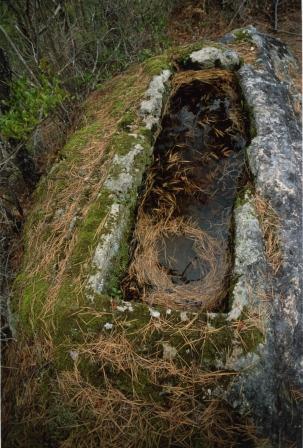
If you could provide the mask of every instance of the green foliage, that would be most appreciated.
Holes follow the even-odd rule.
[[[66,92],[60,86],[58,79],[54,78],[50,80],[43,74],[40,79],[40,85],[33,85],[27,78],[21,77],[11,83],[11,99],[5,103],[9,107],[9,111],[4,115],[0,117],[0,129],[3,136],[7,138],[14,138],[20,140],[25,139],[34,129],[40,121],[44,118],[59,104],[66,98]]]
[[[152,51],[148,48],[144,48],[139,52],[138,56],[138,60],[141,62],[142,62],[147,59],[153,56]]]
[[[123,294],[121,290],[121,289],[118,288],[114,286],[110,289],[109,294],[110,296],[116,299],[121,299],[123,298]]]
[[[247,42],[251,42],[252,40],[251,36],[248,30],[244,28],[239,28],[241,29],[234,30],[232,34],[235,36],[235,41],[237,42],[241,42],[245,41]]]

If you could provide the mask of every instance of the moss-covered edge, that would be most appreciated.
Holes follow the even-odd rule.
[[[43,320],[52,319],[58,325],[65,325],[64,320],[56,316],[64,316],[66,309],[90,305],[84,293],[77,293],[73,284],[73,278],[80,275],[83,279],[89,270],[89,262],[99,241],[102,236],[100,231],[96,239],[96,231],[114,203],[120,200],[106,188],[102,189],[97,198],[91,205],[86,218],[77,227],[77,243],[71,255],[66,277],[61,287],[56,301],[49,316],[41,316],[45,296],[51,285],[42,273],[31,274],[26,271],[26,267],[31,261],[31,255],[27,245],[28,235],[34,232],[41,219],[45,217],[43,213],[43,204],[47,199],[45,186],[51,181],[54,194],[62,192],[69,180],[67,175],[63,176],[67,171],[71,163],[79,162],[79,154],[81,149],[88,145],[92,138],[102,139],[104,128],[96,116],[89,103],[82,121],[82,126],[76,130],[59,153],[57,162],[53,166],[49,174],[41,179],[33,196],[33,202],[37,205],[29,215],[23,233],[24,248],[23,267],[17,276],[14,286],[14,296],[12,300],[13,311],[18,315],[18,324],[20,331],[24,330],[30,334],[38,333]],[[118,80],[115,85],[111,79],[108,90],[104,84],[100,90],[113,97],[113,106],[109,113],[118,120],[116,130],[107,146],[105,155],[109,157],[126,155],[132,148],[134,144],[140,143],[144,150],[137,156],[132,168],[134,172],[142,175],[151,159],[152,136],[150,131],[144,128],[138,110],[139,100],[137,106],[129,109],[120,98],[122,92],[129,91],[127,95],[132,96],[132,81],[136,70],[143,70],[150,80],[155,75],[171,65],[168,57],[158,56],[132,69]],[[128,262],[127,245],[130,234],[139,185],[135,182],[134,187],[123,199],[120,205],[124,207],[126,224],[123,233],[120,250],[114,261],[110,282],[113,290],[117,284],[117,279]],[[112,164],[108,176],[113,178],[119,174],[119,165]],[[96,305],[97,310],[104,301],[97,300]],[[102,107],[102,98],[95,107]],[[106,232],[106,227],[114,223],[107,223],[102,232]],[[44,230],[45,238],[49,237],[48,233]],[[131,135],[136,132],[137,138]]]

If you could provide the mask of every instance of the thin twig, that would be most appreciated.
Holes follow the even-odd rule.
[[[274,30],[277,31],[278,29],[278,10],[279,0],[276,0],[274,4]]]
[[[20,143],[12,153],[7,156],[7,158],[0,163],[0,168],[5,165],[16,155],[23,145],[23,143]]]
[[[273,29],[273,31],[279,31],[277,32],[291,35],[298,36],[301,40],[302,38],[302,34],[288,31],[279,29],[277,30]]]
[[[0,29],[13,49],[18,57],[29,73],[32,78],[36,83],[37,85],[41,85],[39,81],[33,72],[24,59],[22,55],[14,43],[9,36],[4,28],[0,24]]]
[[[246,0],[244,0],[241,4],[233,17],[230,22],[228,26],[228,28],[231,27],[231,26],[241,10],[244,6],[246,2]]]

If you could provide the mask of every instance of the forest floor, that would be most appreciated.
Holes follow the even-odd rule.
[[[168,27],[168,33],[171,40],[174,45],[182,45],[191,43],[201,39],[211,39],[216,40],[234,29],[250,25],[254,26],[260,31],[278,38],[289,46],[289,47],[298,60],[300,72],[296,83],[298,88],[301,89],[302,57],[302,16],[301,7],[282,5],[278,12],[278,31],[274,31],[273,27],[272,16],[269,12],[251,12],[247,11],[245,16],[235,18],[227,16],[226,11],[214,4],[205,11],[199,5],[203,3],[192,0],[185,6],[175,10],[171,17]]]

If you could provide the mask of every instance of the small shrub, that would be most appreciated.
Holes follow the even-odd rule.
[[[0,127],[1,133],[6,139],[13,138],[19,140],[25,140],[41,120],[47,116],[52,110],[66,98],[66,92],[60,86],[58,79],[54,78],[50,80],[43,74],[40,79],[40,85],[34,85],[25,77],[18,78],[11,83],[11,98],[5,103],[9,108],[8,112],[4,115],[0,116]]]

